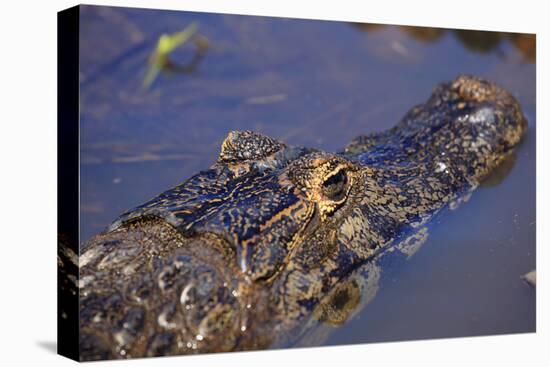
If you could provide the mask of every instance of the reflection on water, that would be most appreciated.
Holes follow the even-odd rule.
[[[329,344],[533,331],[535,327],[535,293],[520,277],[535,268],[535,35],[378,25],[195,13],[84,6],[81,10],[81,55],[80,59],[81,105],[81,242],[102,230],[123,211],[147,200],[211,164],[217,158],[220,143],[230,130],[251,129],[295,145],[311,146],[337,152],[355,136],[393,126],[410,107],[426,99],[434,85],[464,72],[485,77],[507,88],[518,98],[529,120],[529,130],[518,151],[458,209],[443,216],[429,226],[430,236],[420,251],[399,266],[384,269],[376,296],[361,313],[353,314],[353,307],[337,310],[330,305],[319,311],[319,318],[327,320],[326,328],[317,340]],[[200,23],[200,34],[208,39],[208,49],[193,66],[193,73],[160,73],[146,91],[141,86],[149,66],[148,61],[161,35],[177,32],[193,22]],[[196,60],[197,48],[190,44],[173,50],[169,60]],[[344,286],[353,294],[353,284]],[[341,322],[351,316],[352,322]]]
[[[486,53],[494,52],[497,53],[502,52],[499,48],[501,44],[507,41],[511,43],[523,56],[526,62],[534,63],[536,58],[536,42],[534,34],[507,33],[501,32],[480,31],[466,30],[449,30],[440,28],[409,26],[400,26],[399,29],[407,34],[412,38],[418,41],[425,42],[432,42],[438,40],[447,32],[452,32],[465,48],[473,52]],[[388,26],[377,24],[353,23],[351,24],[358,29],[365,31],[375,31]]]

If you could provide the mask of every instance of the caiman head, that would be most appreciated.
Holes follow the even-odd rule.
[[[235,254],[235,262],[244,276],[253,281],[269,281],[283,268],[290,264],[294,254],[317,234],[323,231],[322,244],[317,244],[314,263],[333,246],[327,244],[351,240],[352,233],[343,228],[355,211],[364,211],[363,206],[386,206],[388,212],[406,209],[409,213],[402,213],[400,221],[420,220],[466,184],[474,185],[506,156],[519,140],[526,125],[518,104],[508,92],[482,79],[462,75],[451,83],[438,86],[427,103],[413,108],[397,126],[385,132],[363,136],[356,139],[341,153],[335,154],[302,147],[293,147],[269,137],[249,131],[232,131],[223,142],[218,160],[211,168],[196,175],[145,204],[121,216],[113,227],[137,217],[151,216],[160,217],[180,230],[188,238],[209,234],[217,235]],[[415,195],[426,195],[423,201],[410,199]],[[418,186],[430,186],[430,193]],[[407,215],[414,212],[417,218]]]
[[[151,253],[148,267],[132,269],[131,274],[148,274],[150,291],[162,298],[168,272],[176,277],[173,296],[177,299],[166,310],[160,307],[153,317],[154,328],[173,333],[178,329],[195,330],[191,334],[181,331],[178,337],[181,344],[175,353],[185,353],[185,348],[198,348],[210,339],[221,350],[262,346],[261,342],[243,346],[245,340],[258,339],[261,333],[289,332],[293,327],[280,327],[281,320],[297,320],[312,314],[317,305],[323,304],[357,267],[403,239],[403,235],[422,225],[436,212],[458,195],[475,187],[517,144],[526,126],[525,120],[516,101],[508,92],[484,80],[462,75],[453,82],[438,86],[427,102],[412,109],[398,125],[388,131],[358,137],[342,152],[334,154],[308,148],[290,146],[275,139],[249,131],[231,131],[222,144],[218,160],[208,169],[146,203],[124,214],[111,226],[109,234],[150,219],[167,223],[180,238],[168,259]],[[340,299],[357,299],[356,295],[339,295]],[[157,241],[167,241],[159,234]],[[101,267],[98,257],[94,267]],[[258,324],[270,325],[263,329]]]

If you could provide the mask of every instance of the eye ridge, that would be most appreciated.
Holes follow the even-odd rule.
[[[340,170],[335,174],[326,179],[322,184],[324,193],[331,199],[336,200],[341,200],[345,192],[345,188],[347,184],[348,180],[347,175],[344,170]]]

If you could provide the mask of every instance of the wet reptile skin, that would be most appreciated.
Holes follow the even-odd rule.
[[[121,215],[107,231],[91,238],[79,256],[80,352],[83,360],[246,350],[315,343],[324,333],[312,331],[344,323],[375,295],[382,270],[381,259],[389,253],[411,255],[427,237],[426,223],[442,209],[454,204],[477,187],[481,180],[512,152],[528,125],[516,100],[506,91],[485,80],[469,76],[460,76],[454,81],[437,86],[426,103],[413,107],[396,126],[386,131],[358,137],[337,154],[301,147],[293,147],[254,132],[231,132],[223,143],[218,161],[209,168],[148,202]]]

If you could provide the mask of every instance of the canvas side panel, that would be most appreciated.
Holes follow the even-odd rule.
[[[57,100],[58,122],[58,252],[57,260],[58,268],[58,300],[57,347],[58,353],[72,359],[79,360],[78,280],[79,228],[79,6],[58,12],[58,93]]]

